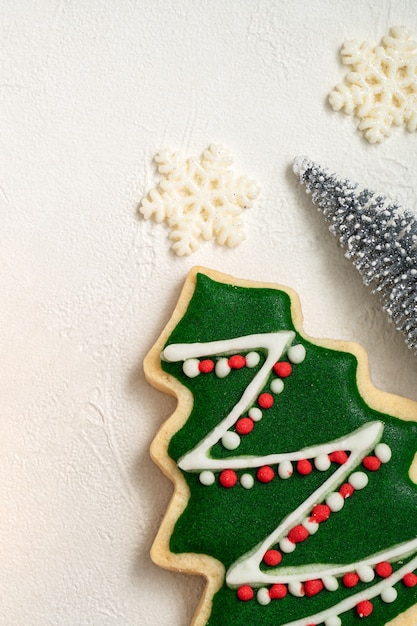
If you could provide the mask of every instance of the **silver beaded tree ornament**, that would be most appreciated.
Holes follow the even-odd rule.
[[[406,343],[417,355],[417,224],[415,215],[397,202],[392,202],[385,196],[363,187],[356,183],[331,173],[305,156],[295,158],[293,169],[316,205],[330,224],[329,229],[338,239],[341,246],[346,249],[345,256],[351,260],[361,275],[364,283],[372,287],[372,291],[379,295],[383,308],[388,314],[398,330],[405,335]]]

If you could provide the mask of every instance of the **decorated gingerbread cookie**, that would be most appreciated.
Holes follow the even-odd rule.
[[[208,583],[192,624],[215,626],[352,626],[362,623],[372,626],[416,626],[417,616],[417,403],[375,389],[369,380],[365,353],[356,344],[308,339],[301,330],[302,317],[296,295],[286,288],[240,280],[198,267],[190,273],[173,316],[145,362],[145,372],[151,384],[179,399],[176,411],[161,428],[152,445],[152,458],[175,483],[175,492],[152,549],[152,560],[165,568],[204,575]]]

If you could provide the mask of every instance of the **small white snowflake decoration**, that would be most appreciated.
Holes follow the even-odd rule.
[[[251,207],[254,199],[259,195],[259,188],[256,182],[244,176],[237,177],[230,168],[233,162],[231,155],[224,147],[212,144],[198,159],[194,157],[187,158],[179,152],[164,150],[158,153],[155,157],[159,172],[163,177],[156,188],[151,189],[142,201],[139,210],[146,219],[150,218],[159,223],[165,221],[170,229],[169,238],[173,241],[172,249],[179,256],[189,255],[199,247],[201,240],[215,239],[218,244],[234,247],[240,244],[245,238],[240,220],[242,209]]]
[[[389,34],[382,39],[382,45],[371,47],[367,42],[348,41],[343,44],[341,51],[341,60],[346,65],[350,65],[352,69],[345,77],[344,82],[336,86],[329,95],[329,101],[332,108],[355,116],[359,120],[358,128],[370,143],[381,142],[390,135],[392,125],[405,125],[408,131],[413,132],[417,131],[417,43],[411,39],[411,33],[403,27],[396,26],[390,29]]]

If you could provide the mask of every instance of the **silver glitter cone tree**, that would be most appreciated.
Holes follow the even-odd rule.
[[[306,157],[297,157],[294,162],[293,169],[316,205],[330,224],[329,229],[338,239],[342,247],[346,249],[345,257],[350,258],[362,277],[364,283],[372,287],[373,292],[379,295],[383,307],[395,324],[397,329],[403,333],[409,347],[417,353],[417,225],[415,215],[397,202],[392,202],[385,196],[363,187],[356,183],[331,173]]]

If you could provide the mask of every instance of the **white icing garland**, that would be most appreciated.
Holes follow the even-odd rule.
[[[261,581],[256,584],[247,577],[245,584],[256,586],[268,584],[277,584],[304,583],[310,580],[320,579],[324,580],[338,578],[344,574],[356,571],[360,579],[364,582],[372,582],[375,576],[374,572],[371,568],[382,562],[397,562],[401,559],[409,557],[417,551],[417,538],[403,543],[386,550],[369,556],[360,561],[346,564],[322,564],[316,563],[300,566],[290,566],[286,567],[281,565],[265,574]]]

